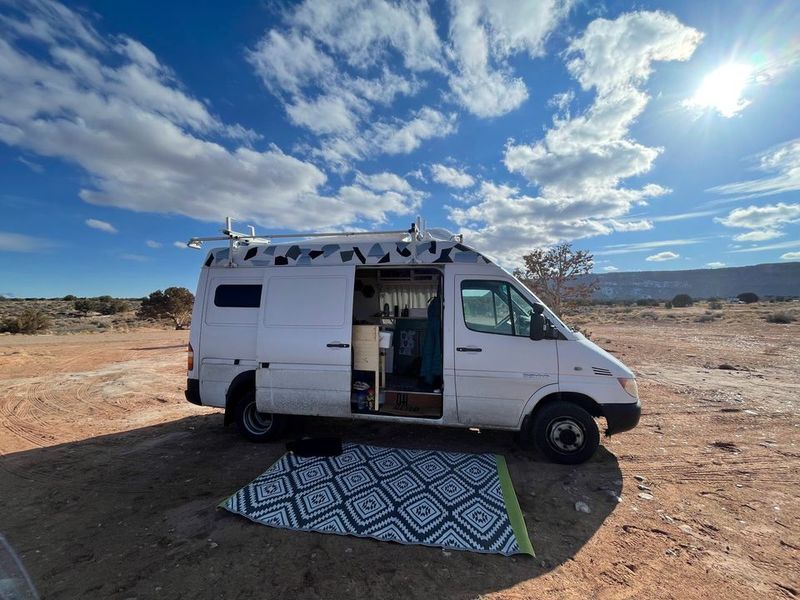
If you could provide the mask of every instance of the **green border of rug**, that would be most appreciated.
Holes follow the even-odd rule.
[[[523,516],[506,463],[505,457],[501,455],[495,455],[497,469],[506,509],[514,535],[515,535],[521,553],[527,554],[531,556],[536,556],[530,540]]]

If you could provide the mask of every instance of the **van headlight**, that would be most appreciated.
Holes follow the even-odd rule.
[[[626,393],[634,398],[638,400],[638,387],[635,378],[625,378],[619,377],[618,380],[621,386]]]

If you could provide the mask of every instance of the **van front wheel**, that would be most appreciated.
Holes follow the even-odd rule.
[[[252,390],[241,397],[237,403],[235,412],[237,428],[240,434],[251,442],[265,442],[274,440],[279,436],[283,428],[285,416],[276,414],[258,412],[256,403],[255,394]]]
[[[538,413],[534,421],[532,430],[534,441],[541,451],[552,461],[564,464],[578,464],[584,462],[593,456],[599,445],[599,431],[596,423],[590,414],[582,408],[574,404],[563,401],[558,401],[545,405]]]

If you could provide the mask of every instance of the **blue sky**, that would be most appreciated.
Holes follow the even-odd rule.
[[[1,1],[0,13],[0,294],[32,296],[117,294],[136,297],[173,284],[194,287],[202,254],[179,246],[192,235],[215,235],[227,214],[262,231],[405,228],[419,213],[431,225],[465,233],[466,241],[512,267],[527,250],[565,240],[595,253],[596,272],[729,266],[800,260],[800,13],[791,2],[618,2],[454,0],[450,2],[362,1],[287,3],[76,2],[68,6],[44,0]]]

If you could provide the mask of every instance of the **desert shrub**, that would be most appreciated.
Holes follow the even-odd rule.
[[[758,302],[759,298],[755,293],[749,292],[738,294],[737,298],[741,301],[747,304]]]
[[[6,332],[14,334],[29,334],[41,332],[49,328],[52,322],[52,318],[40,309],[27,308],[17,317],[6,318],[0,325],[0,332]]]
[[[105,315],[110,315],[125,312],[129,309],[129,305],[125,301],[107,296],[101,296],[94,298],[88,298],[75,300],[73,305],[76,310],[85,314],[91,312],[96,312]]]
[[[787,324],[791,323],[796,320],[794,316],[786,311],[780,311],[769,314],[765,317],[767,322],[771,323],[782,324]]]
[[[715,300],[710,300],[708,303],[709,308],[715,310],[720,310],[724,307],[721,301],[714,299]]]
[[[667,301],[664,305],[665,309],[672,309],[673,307],[673,305],[671,301]]]
[[[169,287],[162,291],[158,290],[150,294],[148,298],[144,299],[137,314],[140,318],[153,319],[171,319],[177,329],[184,329],[190,322],[194,299],[193,295],[188,289],[181,287]]]
[[[715,318],[713,314],[709,313],[708,313],[701,315],[695,319],[696,322],[701,323],[713,322]]]
[[[658,320],[658,316],[656,312],[651,310],[646,310],[648,311],[643,311],[639,313],[639,317],[643,319],[656,320]]]
[[[77,300],[77,297],[74,295],[70,294],[62,297],[62,300],[65,301],[73,301]]]
[[[693,305],[693,299],[687,294],[678,294],[671,300],[673,307],[687,307]]]
[[[14,334],[19,333],[19,326],[17,318],[4,318],[0,323],[0,333],[10,333]]]
[[[647,299],[640,299],[636,300],[636,305],[645,307],[648,306],[658,306],[660,301],[649,298],[645,298]]]

